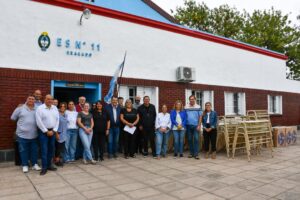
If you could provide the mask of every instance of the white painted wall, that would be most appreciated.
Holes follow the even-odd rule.
[[[156,80],[176,81],[175,71],[178,66],[188,66],[196,68],[196,83],[215,85],[229,86],[292,92],[300,93],[300,82],[285,80],[285,61],[255,53],[207,41],[156,29],[110,18],[94,15],[88,20],[83,20],[83,26],[78,25],[81,12],[72,10],[24,0],[16,0],[12,1],[0,1],[1,10],[0,25],[0,67],[66,72],[87,74],[106,75],[111,76],[122,60],[125,50],[127,50],[127,58],[123,77]],[[55,44],[55,37],[68,38],[74,40],[80,40],[100,42],[102,46],[101,52],[90,58],[73,57],[65,55],[65,49],[59,49]],[[52,44],[46,52],[42,52],[37,44],[38,36],[46,30],[52,39]]]

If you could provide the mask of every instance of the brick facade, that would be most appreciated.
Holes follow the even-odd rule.
[[[15,123],[10,120],[10,116],[17,105],[24,102],[27,95],[37,89],[40,89],[44,95],[51,92],[51,80],[61,80],[81,82],[98,82],[102,84],[102,96],[106,95],[111,77],[90,75],[74,74],[68,73],[50,72],[25,70],[5,68],[1,68],[0,75],[0,89],[1,93],[0,98],[2,113],[0,117],[1,132],[0,143],[0,150],[13,148],[13,142]],[[173,107],[173,103],[178,99],[185,101],[185,89],[208,90],[214,91],[214,106],[219,115],[224,115],[224,91],[239,92],[245,92],[246,96],[246,110],[253,109],[267,109],[268,105],[267,99],[267,95],[282,95],[283,101],[282,105],[283,113],[284,114],[271,117],[273,125],[300,125],[300,94],[262,90],[218,86],[195,84],[181,83],[161,81],[146,80],[126,78],[122,78],[121,84],[141,86],[154,86],[159,87],[159,101],[160,105],[166,103],[170,109]]]

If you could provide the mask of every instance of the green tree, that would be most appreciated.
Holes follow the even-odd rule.
[[[289,15],[283,15],[281,11],[275,10],[272,8],[269,10],[256,10],[251,14],[245,11],[241,14],[236,8],[232,8],[227,5],[222,5],[211,10],[205,3],[196,3],[195,0],[185,0],[183,7],[178,7],[174,13],[174,17],[183,25],[214,34],[238,40],[261,47],[286,54],[289,58],[287,62],[288,69],[287,72],[287,78],[300,79],[300,32],[300,28],[292,25],[291,21],[289,19]],[[300,21],[300,14],[298,18]]]

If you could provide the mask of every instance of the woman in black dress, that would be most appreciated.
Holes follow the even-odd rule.
[[[135,140],[136,130],[131,133],[130,132],[125,130],[126,128],[129,129],[131,128],[132,129],[136,128],[136,126],[139,120],[139,116],[136,109],[134,109],[132,103],[130,99],[127,99],[125,103],[125,108],[122,109],[120,114],[120,118],[125,127],[124,127],[123,131],[124,129],[124,153],[125,159],[128,159],[128,155],[133,158],[135,157]]]
[[[110,123],[110,119],[107,112],[106,111],[103,107],[102,103],[99,101],[97,101],[95,110],[93,112],[93,118],[94,122],[93,135],[92,141],[94,154],[95,160],[101,161],[105,160],[103,158],[103,156],[105,145],[106,137],[109,133]],[[100,155],[99,157],[99,153],[100,151]]]

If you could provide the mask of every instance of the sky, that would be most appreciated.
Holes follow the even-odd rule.
[[[231,7],[235,7],[239,10],[241,11],[244,9],[248,12],[253,12],[253,10],[258,10],[269,9],[273,6],[276,10],[280,10],[285,14],[291,13],[290,16],[290,20],[295,24],[299,25],[300,23],[296,18],[297,15],[300,15],[300,0],[195,0],[198,2],[204,2],[210,8],[218,7],[219,6],[224,4],[228,4]],[[177,6],[182,6],[184,1],[185,0],[151,0],[154,2],[170,14],[170,9],[175,10]]]

